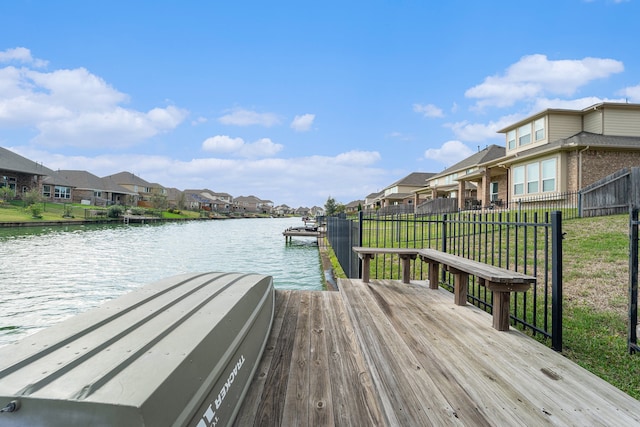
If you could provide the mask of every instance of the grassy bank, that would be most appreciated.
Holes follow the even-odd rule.
[[[563,271],[564,313],[563,321],[564,355],[634,397],[640,400],[640,354],[629,355],[627,350],[629,273],[628,269],[629,229],[629,215],[614,216],[571,220],[564,223],[563,230],[567,233],[563,245]]]

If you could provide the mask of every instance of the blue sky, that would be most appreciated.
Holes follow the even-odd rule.
[[[438,172],[489,144],[505,144],[497,130],[546,108],[583,108],[601,101],[640,102],[640,54],[638,30],[639,0],[433,1],[169,1],[77,1],[15,0],[0,2],[0,145],[53,169],[84,169],[101,177],[128,170],[148,181],[183,190],[205,188],[238,196],[252,195],[291,207],[323,205],[329,196],[342,203],[364,198],[412,172]]]

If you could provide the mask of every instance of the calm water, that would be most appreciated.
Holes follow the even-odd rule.
[[[223,271],[228,272],[254,272],[273,276],[275,287],[285,289],[321,289],[323,277],[316,240],[311,238],[300,238],[286,244],[282,231],[291,226],[302,226],[301,218],[269,219],[239,219],[220,221],[199,221],[153,225],[86,226],[16,229],[0,229],[0,346],[13,342],[80,312],[87,310],[142,285],[185,272]]]

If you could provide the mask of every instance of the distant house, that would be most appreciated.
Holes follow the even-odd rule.
[[[261,200],[255,196],[251,195],[249,196],[239,196],[234,199],[234,206],[237,211],[243,213],[261,213],[265,214],[271,212],[273,208],[273,202],[269,200]]]
[[[218,193],[208,189],[189,189],[184,191],[186,205],[191,209],[206,210],[210,210],[220,212],[229,212],[232,208],[233,197],[227,193]]]
[[[386,208],[392,206],[404,205],[408,207],[417,205],[421,202],[419,190],[424,189],[429,179],[435,175],[434,173],[414,172],[384,188],[373,200],[367,199],[366,204],[369,205],[373,204],[377,208]]]
[[[364,206],[363,206],[365,210],[374,210],[379,208],[380,207],[382,192],[374,192],[376,193],[371,193],[365,197],[364,204]]]
[[[458,198],[458,206],[460,209],[477,207],[482,203],[476,203],[478,200],[478,185],[476,181],[484,169],[480,166],[486,163],[504,157],[505,153],[505,148],[497,145],[490,145],[446,169],[442,172],[434,175],[428,179],[425,187],[417,192],[426,195],[426,199],[449,198]],[[498,182],[491,186],[491,191],[490,195],[492,200],[496,200],[499,196],[499,191]],[[485,205],[489,204],[489,198],[486,199]],[[484,200],[481,196],[479,200]],[[498,173],[501,171],[494,171]]]
[[[345,205],[345,212],[349,214],[357,213],[359,211],[363,209],[364,200],[354,200],[356,201],[352,201]]]
[[[310,208],[309,214],[312,216],[316,217],[319,216],[323,216],[325,215],[325,211],[323,207],[316,206],[312,206],[314,207]]]
[[[101,178],[86,171],[76,170],[59,170],[56,174],[48,176],[43,183],[43,194],[52,193],[46,188],[50,183],[55,184],[62,177],[73,188],[70,202],[90,204],[97,206],[105,206],[115,204],[126,204],[128,197],[135,197],[137,194],[123,187],[118,185],[110,179]]]
[[[57,203],[69,203],[73,202],[73,196],[75,188],[72,182],[71,182],[58,171],[53,171],[41,180],[41,194],[46,201]]]
[[[152,184],[137,176],[130,172],[125,171],[104,177],[105,179],[109,179],[118,185],[123,187],[133,193],[137,194],[137,205],[140,206],[151,207],[155,196],[167,197],[165,188],[158,184]]]
[[[42,181],[45,177],[54,173],[51,169],[45,167],[41,164],[34,162],[11,151],[4,148],[0,147],[0,187],[8,187],[15,192],[16,197],[20,197],[25,193],[33,189],[41,187]],[[70,195],[70,188],[68,190]]]

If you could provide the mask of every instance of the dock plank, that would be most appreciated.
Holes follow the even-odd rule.
[[[540,343],[512,328],[504,333],[491,328],[490,315],[475,307],[454,305],[452,294],[442,289],[430,289],[426,283],[414,281],[408,284],[390,280],[374,280],[366,284],[357,279],[339,279],[339,292],[276,290],[276,314],[265,352],[235,425],[288,426],[365,426],[516,425],[582,426],[640,425],[640,402],[634,399]]]

